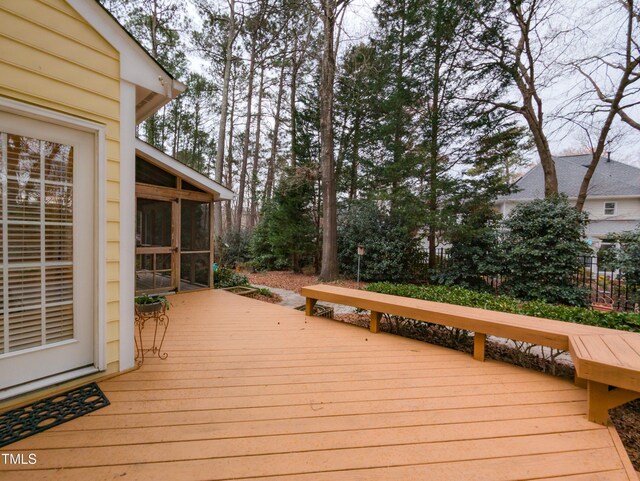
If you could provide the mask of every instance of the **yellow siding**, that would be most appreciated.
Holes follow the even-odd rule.
[[[109,373],[117,372],[119,363],[119,284],[120,265],[119,261],[120,231],[119,226],[120,164],[120,82],[119,53],[63,0],[11,0],[0,2],[0,88],[1,95],[100,123],[106,125],[107,177],[107,285],[107,361]]]

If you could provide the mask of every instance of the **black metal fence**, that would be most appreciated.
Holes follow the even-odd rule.
[[[623,272],[610,266],[608,262],[601,260],[596,256],[579,256],[580,264],[573,279],[574,284],[588,290],[591,303],[606,306],[611,306],[614,310],[623,311],[638,311],[640,307],[640,286],[627,283]],[[446,269],[450,257],[447,249],[439,248],[437,252],[437,269]],[[502,282],[502,276],[485,276],[484,280],[498,293]]]
[[[575,281],[578,286],[588,289],[590,294],[591,302],[595,304],[612,305],[615,310],[626,311],[631,311],[638,310],[639,296],[639,286],[635,284],[630,284],[625,281],[624,273],[617,269],[612,269],[607,262],[599,262],[599,258],[595,256],[580,256],[581,265],[578,269]]]

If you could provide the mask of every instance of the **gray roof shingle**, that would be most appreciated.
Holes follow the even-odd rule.
[[[600,160],[589,185],[588,196],[640,196],[640,169],[630,165],[621,163],[613,160],[608,161],[604,156]],[[569,197],[577,197],[583,179],[591,159],[591,153],[586,155],[554,156],[560,192],[564,193]],[[500,197],[497,201],[531,199],[544,197],[544,186],[543,173],[541,164],[537,164],[515,183],[520,191],[507,196]]]

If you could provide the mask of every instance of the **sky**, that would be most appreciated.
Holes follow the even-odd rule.
[[[554,75],[548,87],[541,90],[545,116],[549,123],[546,131],[553,155],[563,155],[588,148],[588,142],[583,132],[563,121],[553,119],[568,111],[567,99],[587,89],[585,82],[574,74],[559,72]],[[602,15],[601,0],[562,0],[557,22],[581,26],[582,31],[567,39],[568,45],[566,55],[586,55],[590,52],[599,50],[620,32],[615,29],[615,18],[611,15]],[[366,41],[375,28],[376,24],[373,11],[379,0],[351,0],[346,12],[341,34],[340,52],[344,52],[350,44]],[[607,148],[613,159],[640,167],[640,132],[636,131],[616,119],[614,126],[616,138]],[[201,70],[203,64],[201,60],[191,56],[192,67],[196,70]],[[527,154],[532,162],[537,162],[537,155],[534,149]],[[189,5],[191,18],[197,18],[197,13],[192,5]],[[640,105],[633,111],[636,118],[640,118]],[[514,88],[511,98],[518,98],[518,93]]]
[[[582,79],[562,71],[549,86],[541,91],[545,115],[550,121],[548,135],[553,155],[560,155],[588,147],[588,141],[581,131],[560,121],[553,121],[552,117],[566,112],[567,99],[588,88]],[[566,53],[586,55],[590,52],[597,51],[614,36],[622,32],[616,31],[614,18],[610,15],[603,15],[600,6],[603,2],[599,0],[563,0],[558,19],[570,23],[577,23],[585,30],[568,40],[575,44]],[[342,51],[351,42],[364,41],[374,29],[376,24],[373,12],[378,0],[353,0],[345,15]],[[616,119],[614,127],[617,138],[608,147],[613,159],[632,164],[640,167],[640,133]],[[533,149],[528,155],[532,161],[536,161],[536,153]],[[634,116],[640,119],[640,106],[634,110]],[[518,95],[514,88],[513,97]]]

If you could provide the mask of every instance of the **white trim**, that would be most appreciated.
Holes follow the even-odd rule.
[[[96,208],[98,220],[96,230],[97,247],[96,252],[96,271],[97,289],[95,293],[97,322],[96,341],[99,347],[95,353],[95,366],[102,371],[107,369],[106,350],[107,343],[106,338],[106,313],[107,273],[107,200],[107,169],[106,146],[106,129],[104,125],[97,133],[96,140],[96,154],[97,158],[96,173]]]
[[[604,201],[603,204],[603,215],[608,217],[617,215],[617,202],[613,201]],[[607,214],[607,204],[613,204],[613,212],[609,214],[608,212]]]
[[[67,127],[73,129],[93,133],[95,140],[95,154],[97,163],[95,172],[97,187],[96,191],[97,215],[98,222],[95,228],[96,234],[96,263],[97,263],[95,292],[96,306],[96,315],[94,357],[95,366],[100,370],[106,370],[106,207],[106,126],[95,122],[13,100],[0,96],[0,110],[38,120]]]
[[[169,100],[176,97],[186,89],[185,85],[169,76],[159,65],[140,45],[136,43],[118,22],[112,17],[94,0],[67,0],[70,6],[80,14],[84,19],[120,53],[120,72],[121,78],[150,90],[165,97]]]
[[[136,138],[135,143],[136,153],[146,160],[159,167],[169,172],[186,180],[201,189],[214,195],[214,200],[232,200],[234,195],[233,191],[212,180],[152,146]]]
[[[88,366],[41,379],[0,391],[0,401],[2,401],[14,397],[58,384],[74,379],[97,373],[99,370],[92,366]]]
[[[121,80],[120,89],[120,212],[120,345],[119,367],[120,371],[134,367],[135,363],[134,326],[135,259],[135,121],[135,85]]]
[[[97,131],[106,131],[105,125],[95,122],[55,111],[30,104],[17,101],[4,97],[0,96],[0,107],[5,111],[25,116],[39,120],[69,127],[78,130],[95,133]]]

